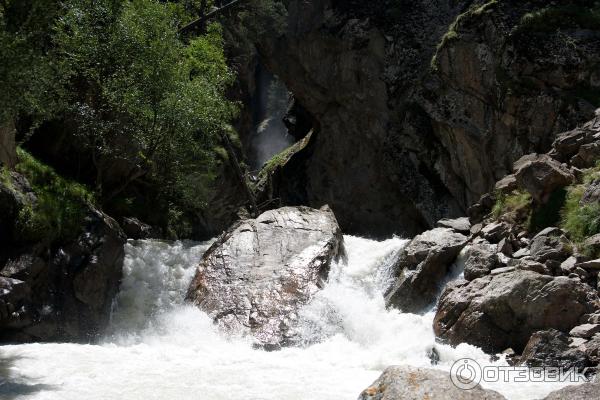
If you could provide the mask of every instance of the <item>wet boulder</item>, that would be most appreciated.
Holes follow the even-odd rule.
[[[493,274],[476,279],[470,282],[463,280],[454,281],[447,286],[440,298],[434,322],[435,333],[444,340],[455,345],[464,342],[478,346],[491,353],[500,352],[508,347],[518,351],[523,349],[534,332],[551,328],[567,332],[577,325],[581,317],[594,312],[600,307],[597,292],[587,285],[577,280],[561,276],[555,277],[525,270],[507,268],[507,271],[495,270]]]
[[[406,366],[393,366],[387,368],[378,379],[360,394],[358,400],[419,400],[423,399],[436,400],[499,400],[506,399],[500,394],[491,390],[485,390],[479,385],[469,390],[460,389],[452,383],[449,373],[444,371]]]
[[[223,234],[204,255],[188,291],[187,298],[209,314],[222,329],[235,334],[246,334],[254,336],[257,345],[269,349],[277,348],[293,341],[293,329],[298,309],[309,301],[322,285],[327,276],[331,262],[341,255],[343,250],[343,236],[333,213],[327,206],[319,210],[303,207],[286,207],[265,212],[257,218],[239,222]]]
[[[467,236],[448,228],[436,228],[415,237],[400,253],[394,267],[397,277],[396,281],[386,294],[386,304],[400,309],[405,312],[420,312],[434,302],[448,273],[450,267],[467,241]]]
[[[590,362],[583,351],[573,346],[571,338],[564,333],[554,329],[535,332],[530,338],[519,360],[520,363],[531,367],[561,367],[567,369],[574,368],[581,372],[586,367],[591,366]]]

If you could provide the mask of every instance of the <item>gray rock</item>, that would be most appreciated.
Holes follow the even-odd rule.
[[[510,227],[504,222],[493,222],[483,227],[481,231],[481,236],[485,239],[492,243],[497,243],[508,235],[509,229]]]
[[[153,233],[153,230],[151,226],[140,221],[136,218],[123,218],[122,228],[127,237],[133,239],[146,239],[152,237]]]
[[[328,274],[330,263],[342,254],[343,238],[335,217],[328,207],[317,210],[304,207],[286,207],[264,213],[255,219],[242,221],[225,232],[205,254],[188,291],[187,298],[206,312],[226,331],[253,335],[258,345],[271,349],[289,344],[292,339],[296,313],[318,291]]]
[[[578,168],[586,168],[593,167],[597,161],[600,157],[600,144],[596,142],[583,145],[579,148],[579,152],[569,161],[574,166]]]
[[[574,348],[578,348],[586,343],[587,343],[588,340],[584,338],[576,337],[570,337],[569,340],[569,347]]]
[[[529,271],[516,270],[510,272],[478,278],[466,284],[461,282],[448,284],[440,298],[434,322],[434,330],[440,338],[452,344],[469,343],[480,347],[489,352],[499,352],[509,347],[519,351],[524,348],[529,338],[534,332],[552,328],[562,331],[568,331],[578,324],[582,316],[598,310],[600,306],[597,293],[587,285],[565,277],[554,277]]]
[[[571,256],[568,258],[560,264],[560,269],[563,275],[568,275],[573,272],[574,269],[577,262],[577,258],[573,256]]]
[[[519,360],[519,364],[523,364],[532,367],[562,367],[566,369],[575,368],[579,371],[591,365],[587,359],[584,352],[575,348],[571,347],[569,337],[563,333],[554,329],[535,332],[530,338]]]
[[[470,245],[466,249],[465,254],[464,277],[468,280],[472,280],[489,274],[493,269],[498,267],[498,262],[496,254],[496,246],[485,242]]]
[[[546,275],[553,275],[551,269],[547,266],[541,263],[532,260],[522,259],[516,265],[518,269],[523,270],[531,271]]]
[[[596,252],[600,250],[600,234],[597,234],[592,236],[585,239],[583,246],[587,248]]]
[[[499,191],[505,193],[509,193],[513,191],[518,188],[517,180],[515,176],[516,175],[511,174],[506,176],[496,183],[495,188],[496,191]]]
[[[587,400],[596,399],[600,398],[600,383],[584,383],[584,384],[568,386],[559,390],[552,392],[542,400]]]
[[[563,234],[561,230],[557,228],[546,228],[535,236],[532,240],[530,247],[530,256],[537,261],[542,262],[552,259],[560,262],[566,259],[570,254],[570,247],[567,239]]]
[[[505,398],[497,392],[490,390],[485,390],[479,385],[470,390],[464,390],[457,387],[452,383],[449,373],[443,371],[405,366],[393,366],[387,368],[378,379],[360,394],[358,400],[420,400],[424,399],[433,400],[501,400]]]
[[[546,155],[526,155],[515,163],[515,175],[518,185],[528,191],[536,202],[543,204],[547,202],[551,193],[557,189],[567,186],[576,179],[571,172],[559,162]]]
[[[576,337],[589,339],[597,333],[600,333],[600,324],[583,324],[573,328],[569,333],[571,336]]]
[[[585,270],[587,270],[600,271],[600,259],[594,259],[596,260],[592,260],[579,263],[575,265],[575,268],[581,268]]]
[[[590,204],[600,202],[600,179],[596,179],[587,186],[583,195],[582,196],[580,203],[582,205]]]
[[[467,241],[467,237],[448,228],[436,228],[415,237],[400,253],[394,268],[398,277],[396,281],[386,294],[386,304],[400,309],[406,312],[421,312],[435,301],[450,267]]]
[[[506,266],[508,267],[503,267],[495,269],[491,271],[491,275],[498,275],[507,273],[515,271],[517,268],[513,266]]]
[[[518,250],[512,255],[515,258],[520,258],[525,257],[530,255],[530,250],[527,248],[522,248]]]
[[[453,219],[442,219],[437,222],[437,226],[439,227],[452,229],[460,233],[469,234],[471,229],[471,224],[466,216],[461,218]]]

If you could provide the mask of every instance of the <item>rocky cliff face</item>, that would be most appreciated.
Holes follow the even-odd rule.
[[[121,282],[125,236],[118,224],[105,214],[89,206],[80,223],[79,231],[74,232],[71,239],[50,244],[41,242],[30,242],[16,237],[12,234],[15,222],[20,211],[29,204],[37,201],[35,194],[24,177],[12,171],[7,179],[0,183],[0,260],[0,342],[65,341],[91,342],[101,336],[109,321],[112,303]]]
[[[508,171],[513,162],[523,154],[548,150],[555,133],[571,128],[592,115],[600,84],[598,69],[600,42],[596,24],[579,21],[578,16],[556,17],[562,6],[544,1],[467,1],[433,0],[416,2],[379,0],[371,2],[321,0],[303,1],[291,0],[287,2],[288,26],[284,35],[265,38],[257,44],[260,57],[287,85],[298,101],[315,119],[315,144],[300,173],[306,196],[304,203],[312,206],[331,205],[344,231],[381,235],[393,232],[412,234],[420,232],[442,217],[462,214],[466,208]],[[574,1],[569,4],[584,13],[590,2]],[[298,167],[284,179],[297,185]]]

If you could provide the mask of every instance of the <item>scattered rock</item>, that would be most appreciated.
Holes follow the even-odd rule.
[[[536,202],[540,204],[545,204],[548,200],[551,193],[558,189],[566,186],[572,183],[575,179],[572,173],[563,165],[549,156],[545,155],[530,154],[523,157],[515,163],[515,175],[518,185],[528,191]]]
[[[495,188],[495,190],[504,193],[509,193],[517,189],[518,187],[517,180],[515,176],[516,175],[511,174],[506,176],[496,183]]]
[[[437,226],[443,228],[449,228],[461,233],[465,234],[469,234],[471,229],[471,224],[466,216],[462,218],[452,219],[442,219],[437,222]]]
[[[579,263],[575,265],[575,268],[581,268],[585,270],[591,270],[600,271],[600,259],[594,259],[596,260],[592,260]]]
[[[470,281],[458,281],[448,284],[441,296],[434,322],[434,330],[440,338],[454,345],[465,342],[478,346],[489,352],[499,352],[506,348],[510,347],[518,351],[524,348],[532,333],[552,328],[562,331],[568,331],[578,324],[581,317],[597,310],[600,306],[597,293],[587,285],[565,277],[554,277],[529,271],[517,270],[487,276]]]
[[[487,225],[482,228],[481,232],[481,236],[485,239],[492,243],[497,243],[508,235],[509,230],[509,226],[504,222],[495,222]]]
[[[472,244],[466,248],[465,253],[464,278],[469,281],[489,274],[491,270],[498,267],[498,261],[496,255],[496,245],[493,245],[486,242]]]
[[[600,333],[600,324],[583,324],[573,328],[569,333],[571,336],[576,337],[589,339],[597,333]]]
[[[600,202],[600,179],[596,179],[588,185],[580,201],[581,205],[596,203]]]
[[[525,259],[521,259],[517,265],[517,269],[536,272],[541,274],[548,275],[553,275],[552,271],[547,265],[531,260]]]
[[[525,257],[530,255],[530,250],[527,248],[522,248],[518,250],[513,254],[514,259],[515,258],[520,258]]]
[[[140,221],[136,218],[123,218],[122,228],[127,237],[131,239],[146,239],[152,237],[153,231],[151,226]]]
[[[568,386],[562,389],[552,392],[542,400],[585,400],[596,399],[600,398],[600,383],[585,383],[578,385]]]
[[[573,256],[571,256],[561,263],[559,267],[563,275],[568,275],[573,272],[574,268],[577,263],[577,258]]]
[[[552,259],[560,262],[566,259],[570,254],[570,248],[568,240],[560,229],[556,228],[546,228],[536,235],[532,240],[530,247],[530,251],[531,257],[537,261],[542,262]]]
[[[519,360],[519,364],[523,364],[532,367],[562,367],[566,369],[575,368],[579,371],[590,365],[583,351],[571,347],[569,337],[560,331],[553,329],[543,331],[539,331],[532,334]]]
[[[420,312],[435,301],[450,267],[467,241],[467,237],[448,228],[436,228],[415,237],[401,252],[394,268],[398,277],[395,283],[386,294],[386,304],[400,309],[405,312]]]
[[[343,238],[333,212],[327,207],[317,210],[304,207],[286,207],[265,212],[256,219],[242,221],[225,232],[205,254],[188,291],[187,298],[209,314],[219,326],[230,332],[253,335],[258,345],[271,349],[288,344],[293,340],[293,330],[297,309],[305,304],[319,289],[327,276],[331,262],[342,254]]]
[[[420,400],[424,399],[433,400],[501,400],[505,398],[497,392],[490,390],[485,390],[479,385],[470,390],[463,390],[454,385],[450,379],[450,374],[444,371],[406,366],[393,366],[387,368],[377,380],[360,394],[358,400]]]

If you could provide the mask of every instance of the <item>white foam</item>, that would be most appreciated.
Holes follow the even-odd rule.
[[[376,378],[386,366],[397,364],[430,367],[428,354],[434,346],[441,360],[436,368],[448,370],[454,361],[464,357],[472,358],[483,364],[490,364],[489,357],[473,346],[463,345],[454,348],[436,343],[432,328],[433,312],[422,316],[385,309],[382,292],[390,284],[390,268],[395,255],[407,242],[397,238],[380,242],[346,236],[347,261],[332,266],[328,284],[299,314],[301,324],[298,329],[305,345],[274,352],[253,349],[249,340],[226,337],[216,330],[206,314],[193,307],[183,304],[183,297],[198,261],[208,244],[193,245],[180,243],[170,244],[154,241],[130,242],[126,248],[125,275],[113,318],[113,333],[100,345],[54,344],[34,344],[0,347],[0,359],[5,360],[7,377],[0,386],[0,397],[7,394],[21,399],[76,400],[145,399],[268,400],[353,399]],[[491,385],[511,399],[541,398],[561,385],[520,383]]]

